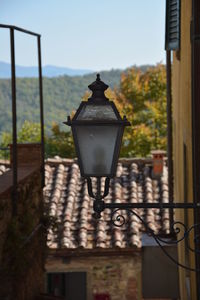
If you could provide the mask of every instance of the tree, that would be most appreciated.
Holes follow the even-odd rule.
[[[160,64],[158,65],[147,69],[143,72],[137,68],[133,67],[126,72],[122,74],[119,88],[111,89],[109,88],[106,92],[106,96],[110,99],[114,101],[122,117],[125,114],[132,125],[128,127],[125,130],[121,151],[121,156],[126,157],[147,157],[153,149],[161,149],[165,150],[167,141],[166,136],[167,126],[166,103],[166,79],[165,66]],[[71,158],[75,157],[75,150],[71,131],[62,131],[57,123],[53,123],[50,136],[45,135],[45,151],[46,157],[52,157],[56,155],[63,157],[67,157]],[[40,125],[37,123],[33,123],[25,121],[18,133],[18,142],[40,142]],[[3,132],[1,146],[5,147],[12,142],[11,133]],[[86,92],[82,100],[87,100],[90,96],[90,92]]]
[[[67,132],[61,131],[58,124],[53,123],[50,136],[45,135],[45,157],[53,157],[56,155],[63,157],[67,157],[70,158],[75,157],[75,153],[73,141],[71,132]],[[27,121],[25,121],[18,133],[17,143],[27,143],[34,142],[38,143],[41,141],[40,136],[41,136],[40,131],[40,123],[34,123]],[[0,146],[3,148],[7,148],[12,142],[12,134],[8,132],[3,132]],[[9,158],[8,152],[4,152],[3,149],[0,153],[0,157],[5,158]]]
[[[28,143],[33,142],[37,143],[40,142],[41,133],[40,130],[40,124],[38,123],[33,123],[26,120],[23,124],[21,128],[18,132],[17,137],[17,142],[20,143]],[[9,132],[3,132],[2,134],[0,147],[3,148],[7,148],[9,144],[13,143],[12,142],[12,134]],[[1,150],[0,153],[0,157],[4,158],[8,158],[10,156],[9,155],[8,151],[4,152],[4,150]]]
[[[134,68],[130,68],[127,73],[122,74],[120,85],[119,89],[115,90],[115,95],[114,97],[121,114],[126,114],[128,119],[131,123],[131,127],[126,128],[122,145],[121,156],[129,157],[134,156],[140,156],[144,157],[150,154],[151,150],[156,149],[161,149],[166,150],[167,121],[166,104],[166,74],[164,65],[160,64],[154,67],[151,67],[144,72]]]
[[[75,157],[75,152],[73,140],[72,136],[71,131],[65,132],[60,130],[59,125],[55,123],[53,123],[52,128],[52,132],[51,136],[45,138],[45,149],[46,157],[53,157],[56,155],[67,158],[71,158]]]
[[[121,116],[126,115],[131,124],[131,126],[125,128],[121,151],[121,157],[145,157],[150,154],[151,150],[158,149],[166,150],[166,134],[167,126],[166,103],[166,79],[165,66],[160,64],[156,66],[148,68],[144,72],[134,67],[130,68],[127,72],[122,74],[119,88],[113,90],[109,88],[106,92],[106,97],[114,101],[121,115]],[[91,93],[87,91],[83,97],[84,102],[90,97]],[[60,130],[57,134],[61,136],[63,134]],[[71,144],[71,135],[69,141]]]

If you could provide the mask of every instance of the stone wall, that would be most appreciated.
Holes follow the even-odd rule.
[[[36,166],[37,167],[24,166],[22,170],[19,168],[18,172],[19,178],[17,198],[17,215],[12,215],[12,181],[9,188],[9,182],[7,185],[8,189],[0,192],[0,299],[13,300],[34,300],[38,294],[44,290],[44,277],[45,239],[45,235],[43,227],[36,226],[41,223],[43,215],[43,200],[41,181],[41,174],[40,167]],[[5,182],[12,178],[12,170],[11,170],[2,175],[0,179],[4,180]],[[35,228],[39,228],[31,236],[30,235]]]
[[[87,300],[93,300],[95,294],[109,294],[111,300],[141,300],[141,253],[134,253],[131,255],[117,256],[75,257],[63,259],[55,258],[50,258],[47,260],[46,269],[47,272],[87,272]]]

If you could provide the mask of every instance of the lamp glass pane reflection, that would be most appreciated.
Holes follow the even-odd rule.
[[[82,164],[82,170],[81,170],[84,174],[84,176],[97,176],[95,177],[102,176],[110,176],[112,172],[112,166],[115,149],[116,145],[116,141],[121,127],[115,125],[115,126],[109,125],[111,126],[77,126],[74,128],[75,134],[77,138],[78,150]]]
[[[95,105],[87,104],[82,107],[82,109],[77,117],[77,120],[98,120],[105,121],[112,120],[116,120],[118,119],[110,103],[106,104],[108,105]]]

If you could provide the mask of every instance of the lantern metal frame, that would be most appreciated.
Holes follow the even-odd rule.
[[[80,168],[81,176],[86,178],[95,177],[107,177],[107,174],[105,174],[99,175],[94,173],[92,174],[87,174],[87,177],[84,173],[84,170],[82,162],[80,158],[80,156],[81,156],[79,147],[77,134],[75,128],[73,127],[78,126],[91,126],[89,125],[98,126],[102,126],[106,125],[107,126],[120,125],[121,128],[118,131],[116,142],[114,148],[114,153],[111,168],[111,172],[109,176],[112,179],[115,175],[117,166],[115,163],[119,155],[119,153],[121,146],[121,142],[124,130],[125,125],[126,127],[127,122],[125,119],[121,121],[114,121],[114,120],[109,122],[91,121],[86,121],[72,120],[68,119],[68,121],[64,123],[72,127],[72,131],[76,150],[78,161],[79,166]]]
[[[97,78],[95,82],[88,87],[93,91],[93,93],[92,97],[88,99],[88,102],[82,101],[72,120],[69,115],[67,122],[62,122],[67,125],[71,126],[73,135],[76,152],[77,153],[78,163],[80,168],[81,176],[88,179],[91,177],[98,177],[96,178],[107,177],[112,178],[116,175],[117,162],[119,155],[124,130],[125,126],[129,126],[130,124],[125,115],[122,119],[113,101],[109,101],[104,94],[104,90],[109,87],[100,80],[100,76],[101,75],[97,74]],[[75,130],[76,126],[91,126],[89,125],[96,126],[111,126],[116,125],[119,127],[116,139],[114,148],[114,152],[111,167],[111,171],[109,175],[103,173],[99,175],[95,173],[85,175],[83,164],[81,159],[81,155],[79,145],[77,134]],[[113,110],[116,116],[117,120],[78,120],[79,115],[85,106],[89,106],[92,105],[110,105]],[[99,82],[101,83],[100,90],[101,94],[100,96],[95,94],[95,84],[98,84]],[[94,85],[94,90],[93,90],[92,85]]]
[[[96,92],[93,88],[95,87],[95,82],[88,87],[93,91],[92,97],[86,102],[82,102],[79,107],[73,118],[68,117],[68,121],[63,123],[72,127],[73,136],[78,159],[78,163],[80,168],[81,176],[87,180],[88,190],[89,196],[94,199],[93,208],[94,212],[93,216],[96,218],[100,218],[102,212],[106,209],[111,209],[111,223],[117,227],[122,227],[128,223],[130,214],[136,216],[143,225],[146,231],[156,242],[163,252],[167,255],[170,260],[179,266],[190,271],[200,272],[200,269],[187,266],[179,262],[166,251],[164,244],[176,245],[185,239],[185,246],[188,250],[198,255],[200,255],[199,247],[192,248],[189,243],[191,233],[194,229],[194,244],[200,243],[200,234],[195,234],[199,230],[200,233],[200,223],[194,224],[188,228],[185,224],[180,221],[170,222],[170,234],[166,235],[171,240],[167,240],[159,235],[156,235],[146,222],[141,217],[135,209],[168,209],[173,213],[173,209],[181,209],[188,210],[186,209],[200,210],[200,203],[176,203],[172,202],[166,203],[107,203],[103,200],[109,193],[109,189],[110,179],[114,177],[116,172],[117,164],[124,128],[130,124],[125,115],[122,119],[114,103],[105,97],[104,92],[108,86],[102,82],[101,89]],[[85,176],[79,150],[77,134],[74,129],[74,126],[84,126],[95,125],[99,126],[108,125],[113,125],[115,124],[120,125],[121,129],[118,133],[116,141],[115,148],[110,175],[104,174],[101,175],[93,174]],[[105,105],[109,103],[111,105],[118,119],[119,120],[94,120],[76,120],[85,105],[91,105],[96,104]],[[93,189],[91,177],[96,177],[96,193],[93,192]],[[104,191],[102,195],[101,191],[101,181],[104,176],[105,178]],[[100,76],[98,73],[96,82],[100,80]],[[126,211],[126,216],[123,215],[123,211]]]

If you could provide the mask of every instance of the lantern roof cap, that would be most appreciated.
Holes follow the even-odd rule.
[[[96,81],[95,81],[88,86],[88,87],[92,92],[92,96],[87,100],[91,100],[101,102],[106,100],[107,101],[109,100],[105,95],[104,93],[107,89],[109,86],[102,81],[101,80],[99,72],[97,75]]]

